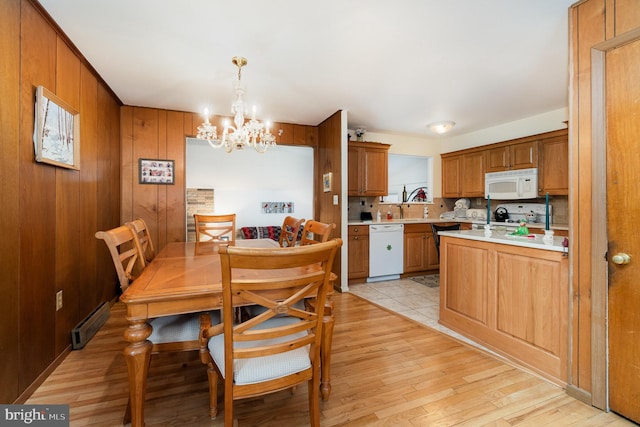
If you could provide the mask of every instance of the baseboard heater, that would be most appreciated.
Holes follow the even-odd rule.
[[[72,330],[72,346],[73,350],[80,349],[84,347],[106,321],[109,317],[110,313],[110,306],[108,302],[105,302],[98,307]]]

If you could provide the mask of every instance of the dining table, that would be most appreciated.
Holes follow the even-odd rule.
[[[144,406],[147,378],[153,344],[147,340],[153,330],[148,320],[160,317],[189,313],[205,312],[222,308],[222,281],[220,257],[218,253],[219,244],[213,243],[203,246],[201,242],[197,255],[195,249],[195,242],[172,242],[165,246],[121,295],[120,299],[126,306],[125,316],[129,324],[123,335],[127,343],[124,350],[124,355],[127,365],[130,393],[129,406],[125,415],[125,421],[130,420],[133,427],[144,427]],[[330,376],[330,360],[334,321],[331,297],[333,291],[332,286],[326,298],[322,332],[321,357],[321,393],[323,400],[328,400],[331,391]],[[279,247],[278,242],[270,239],[239,239],[230,244],[243,247],[266,248]],[[332,281],[337,277],[332,272]]]

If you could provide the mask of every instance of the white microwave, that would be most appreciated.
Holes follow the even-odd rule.
[[[538,172],[537,168],[531,168],[527,169],[511,170],[508,171],[485,173],[485,199],[489,196],[493,199],[498,200],[532,199],[538,197]]]

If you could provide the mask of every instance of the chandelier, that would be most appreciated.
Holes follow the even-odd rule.
[[[245,90],[241,82],[241,68],[247,64],[247,59],[243,57],[233,57],[232,62],[238,69],[238,78],[235,88],[236,99],[232,104],[231,110],[234,116],[234,126],[231,125],[227,119],[223,122],[224,126],[222,137],[218,138],[216,127],[209,122],[208,109],[204,109],[205,122],[197,128],[197,138],[202,139],[207,141],[211,147],[216,148],[224,147],[227,153],[231,153],[234,150],[244,150],[245,147],[251,147],[260,153],[264,153],[268,148],[276,146],[276,137],[270,133],[269,126],[264,125],[256,119],[256,108],[254,105],[251,119],[245,123],[245,116],[248,112],[243,98]],[[278,135],[282,135],[282,130],[280,130]]]

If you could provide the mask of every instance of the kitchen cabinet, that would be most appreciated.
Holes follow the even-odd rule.
[[[404,233],[404,273],[410,273],[429,270],[436,270],[439,266],[439,262],[430,224],[405,224]]]
[[[568,134],[558,136],[541,140],[539,144],[540,159],[538,169],[538,192],[540,196],[544,196],[547,192],[551,195],[568,195],[569,191],[569,170],[568,147]]]
[[[460,197],[461,193],[461,162],[462,156],[460,155],[448,157],[443,156],[441,157],[442,163],[442,197],[447,198]]]
[[[386,144],[367,142],[349,142],[348,151],[348,196],[386,196],[388,193],[388,152],[390,145]]]
[[[500,146],[485,150],[486,172],[493,172],[510,170],[533,168],[537,167],[538,159],[538,148],[537,141],[526,141],[524,142]]]
[[[442,156],[442,175],[443,197],[484,197],[484,190],[485,158],[482,151],[477,151],[458,155],[450,156]]]
[[[558,384],[565,385],[568,379],[568,313],[569,299],[568,258],[561,252],[446,236],[441,236],[440,292],[440,324],[460,333],[498,353],[530,368]]]
[[[369,227],[365,225],[356,225],[352,226],[348,226],[348,279],[362,279],[367,277],[369,273]]]

